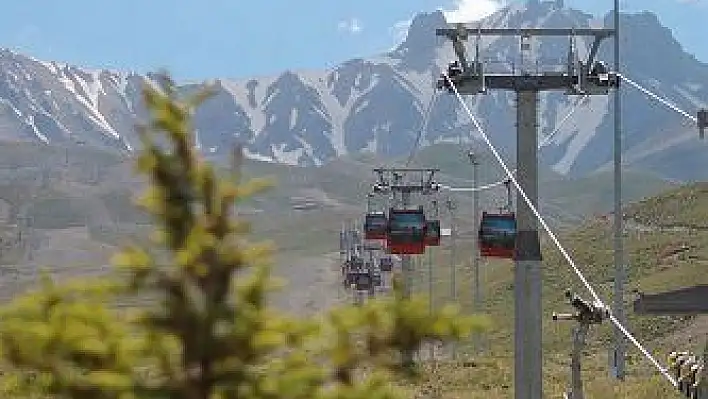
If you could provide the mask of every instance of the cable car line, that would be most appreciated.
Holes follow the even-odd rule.
[[[512,182],[527,205],[568,263],[591,295],[597,307],[606,309],[611,320],[620,330],[660,372],[667,379],[676,387],[678,383],[673,377],[637,340],[616,318],[609,307],[604,303],[582,272],[562,245],[545,220],[529,198],[497,150],[492,143],[479,122],[467,105],[457,89],[454,83],[445,71],[441,74],[447,81],[455,95],[479,132],[485,142]]]
[[[571,109],[561,120],[555,127],[554,131],[544,137],[538,146],[539,149],[547,145],[554,136],[559,132],[563,125],[575,112],[584,101],[589,98],[589,94],[584,96],[579,97]],[[441,188],[453,192],[468,192],[483,191],[503,185],[509,179],[504,179],[481,186],[473,187],[453,187],[445,185],[441,185]],[[515,174],[518,170],[515,168],[510,172]]]
[[[582,103],[586,103],[590,97],[589,95],[585,95],[578,98],[575,103],[572,107],[570,111],[566,114],[556,126],[555,130],[544,137],[541,141],[538,146],[539,149],[544,147],[549,144],[551,139],[558,133],[565,122],[572,116]]]
[[[698,118],[681,109],[670,101],[654,93],[622,74],[617,73],[617,76],[648,96],[694,122],[698,123]],[[561,120],[557,125],[553,132],[543,138],[539,145],[539,149],[546,146],[550,141],[560,130],[562,126],[577,110],[583,101],[590,97],[586,95],[579,98],[576,103],[566,115]],[[453,187],[441,184],[441,188],[453,192],[468,192],[483,191],[503,185],[506,180],[501,180],[483,186],[471,187]],[[511,173],[516,173],[517,169],[513,169]]]
[[[423,120],[421,121],[421,125],[419,129],[415,140],[405,164],[405,167],[408,167],[414,158],[420,145],[421,140],[424,132],[429,122],[430,117],[432,110],[434,106],[437,101],[438,96],[435,90],[432,95],[427,108],[423,116]]]
[[[698,123],[698,118],[683,110],[671,102],[664,98],[654,93],[642,86],[638,83],[619,73],[617,74],[620,78],[625,81],[638,90],[642,92],[653,99],[654,99],[666,106],[672,110],[691,120],[695,123]]]
[[[472,187],[453,187],[445,185],[441,185],[441,189],[444,189],[448,191],[455,192],[467,192],[484,191],[504,184],[508,179],[500,180],[496,182],[488,184],[482,186]],[[516,173],[516,168],[510,172]]]

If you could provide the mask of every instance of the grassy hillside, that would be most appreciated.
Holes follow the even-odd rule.
[[[66,165],[66,149],[23,144],[0,145],[0,197],[4,221],[0,233],[3,246],[2,270],[32,276],[39,265],[67,262],[52,269],[61,274],[87,273],[102,269],[107,254],[126,242],[144,240],[149,230],[146,217],[131,204],[140,182],[132,176],[130,161],[117,155],[80,147],[69,149],[69,161]],[[361,220],[365,193],[374,177],[370,168],[386,163],[367,154],[339,159],[322,168],[297,168],[248,160],[244,166],[246,176],[272,177],[277,185],[267,194],[241,206],[244,213],[254,216],[256,237],[273,239],[280,250],[281,273],[294,279],[306,274],[298,267],[310,267],[310,261],[324,263],[320,254],[337,250],[337,232],[344,220]],[[654,198],[650,196],[673,186],[654,177],[626,171],[624,191],[626,201],[640,201],[626,207],[627,226],[626,243],[631,288],[654,292],[700,282],[707,283],[708,237],[703,215],[708,215],[708,183],[679,187]],[[540,186],[541,208],[578,264],[605,298],[610,298],[612,263],[611,223],[603,218],[584,219],[588,215],[611,210],[612,174],[600,174],[580,179],[567,179],[542,170]],[[487,337],[488,355],[475,358],[476,367],[442,366],[442,377],[436,379],[447,391],[446,397],[496,397],[508,395],[512,382],[513,264],[505,261],[489,261],[482,264],[484,308],[494,319],[494,327]],[[544,346],[546,353],[548,394],[558,395],[567,380],[567,354],[570,344],[570,325],[551,322],[550,313],[570,310],[561,293],[568,287],[586,295],[555,247],[544,247]],[[453,263],[450,259],[450,243],[446,240],[441,248],[432,251],[435,303],[451,300],[451,264],[455,269],[459,304],[469,312],[472,307],[472,276],[470,267],[473,245],[471,194],[450,195],[458,203],[457,222],[464,237],[458,239]],[[596,398],[643,398],[666,397],[664,383],[646,384],[655,374],[635,349],[630,352],[630,384],[617,390],[605,377],[610,329],[603,325],[590,335],[586,376]],[[708,331],[705,319],[649,318],[630,315],[629,328],[661,358],[672,349],[698,345],[700,333]],[[422,150],[416,159],[417,166],[440,167],[439,181],[457,187],[471,185],[471,168],[464,152],[451,145],[437,145]],[[501,180],[502,172],[490,156],[481,153],[480,184]],[[505,199],[502,188],[482,193],[480,210],[493,208]],[[416,274],[417,291],[427,294],[428,268],[425,262],[419,262]],[[24,286],[3,274],[3,299]],[[314,292],[311,281],[304,277],[299,289]],[[449,214],[442,212],[443,226],[449,225]],[[461,346],[461,353],[471,350],[469,342]],[[22,223],[30,223],[31,229],[22,228]],[[25,244],[17,245],[20,236]]]
[[[26,218],[34,230],[59,230],[88,225],[92,240],[115,245],[117,230],[128,235],[134,225],[136,234],[148,220],[144,214],[133,205],[134,194],[142,184],[132,173],[132,161],[124,156],[81,146],[62,148],[23,143],[6,143],[0,146],[0,198],[9,206],[7,224],[17,224],[18,218]],[[268,219],[255,227],[257,236],[273,238],[280,249],[315,254],[334,249],[331,237],[346,219],[358,220],[364,208],[365,195],[375,177],[371,169],[376,166],[402,164],[402,159],[387,163],[369,154],[357,154],[338,159],[321,168],[300,168],[248,160],[243,164],[246,176],[271,177],[276,185],[268,193],[244,205],[244,212],[268,214]],[[609,179],[593,177],[591,182],[567,180],[547,171],[542,173],[540,190],[542,202],[541,208],[553,223],[574,223],[585,214],[609,207],[607,192],[612,187]],[[414,165],[441,168],[438,181],[456,187],[471,186],[471,169],[465,151],[452,144],[441,144],[422,149],[415,159]],[[480,151],[479,185],[503,179],[503,172],[487,152]],[[471,225],[472,196],[468,193],[441,192],[440,198],[454,198],[458,203],[458,216]],[[502,187],[482,192],[480,209],[495,209],[505,201],[505,193]],[[666,183],[646,177],[641,183],[642,190],[626,189],[628,199],[658,190]],[[598,188],[589,193],[578,188],[590,186]],[[414,199],[429,204],[429,199]]]
[[[627,206],[625,244],[627,256],[629,281],[625,302],[628,313],[628,328],[648,350],[664,363],[667,354],[674,350],[692,350],[700,352],[708,332],[708,317],[650,317],[631,314],[631,302],[636,298],[630,291],[637,290],[648,293],[661,292],[697,284],[708,284],[708,232],[703,217],[708,211],[708,183],[698,183],[670,190]],[[473,356],[478,366],[468,368],[447,364],[442,366],[444,398],[478,398],[508,395],[513,384],[513,265],[511,261],[490,260],[482,262],[484,310],[492,316],[495,325],[486,338],[487,349],[481,357]],[[544,245],[543,250],[544,374],[547,397],[559,397],[568,379],[568,358],[571,342],[571,323],[551,321],[552,312],[572,311],[562,293],[567,289],[571,289],[587,299],[591,298],[554,245]],[[669,387],[636,348],[630,348],[628,358],[629,382],[621,387],[607,377],[607,355],[612,335],[611,327],[606,323],[593,330],[589,336],[584,376],[589,398],[672,398]],[[599,294],[610,306],[613,273],[612,221],[601,217],[588,219],[577,228],[558,230],[563,245]],[[439,249],[415,262],[417,292],[429,293],[427,256],[433,259],[433,295],[437,304],[451,300],[451,268],[449,241]],[[472,278],[470,264],[472,241],[458,241],[456,269],[459,303],[470,313],[472,308]],[[471,343],[462,346],[463,356],[471,356]]]

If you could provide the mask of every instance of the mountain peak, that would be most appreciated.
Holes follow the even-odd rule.
[[[418,13],[413,19],[410,26],[408,39],[414,40],[422,35],[429,35],[430,32],[445,25],[446,20],[442,10],[437,10],[432,12],[426,12]]]
[[[441,10],[437,11],[417,14],[412,20],[405,40],[390,54],[394,58],[399,58],[402,62],[403,66],[418,70],[425,69],[431,65],[434,58],[436,48],[444,42],[443,38],[436,36],[435,30],[444,27],[446,24],[445,16]]]
[[[439,69],[457,59],[448,40],[435,34],[435,29],[446,26],[446,11],[417,13],[409,23],[407,37],[395,50],[381,56],[349,60],[328,71],[284,71],[280,74],[239,81],[220,81],[218,93],[195,112],[194,126],[199,135],[199,145],[211,156],[221,156],[235,141],[246,142],[250,157],[294,165],[321,165],[337,156],[359,152],[399,155],[413,147],[417,133],[423,127],[420,146],[454,140],[473,127],[454,96],[433,97],[435,80],[439,77]],[[43,62],[0,47],[0,138],[62,144],[75,137],[97,146],[114,149],[139,141],[132,128],[147,117],[141,90],[145,83],[158,87],[163,78],[160,74],[116,74],[64,64]],[[668,28],[662,26],[655,13],[622,14],[622,71],[630,78],[690,112],[705,106],[708,96],[708,67],[684,52]],[[645,98],[640,91],[630,89],[623,91],[626,115],[623,119],[628,164],[676,178],[702,179],[699,165],[705,161],[705,153],[693,142],[694,130],[683,135],[682,117]],[[562,174],[581,176],[611,163],[612,153],[604,133],[613,126],[609,98],[595,95],[589,102],[580,104],[571,119],[565,118],[574,102],[559,92],[545,96],[539,111],[540,132],[557,132],[543,149],[542,163]],[[510,2],[487,17],[471,24],[488,28],[578,28],[601,25],[603,21],[581,11],[565,6],[562,1]],[[514,140],[513,93],[496,91],[487,96],[475,96],[474,112],[484,119],[485,127],[494,134],[500,150],[513,156]],[[505,73],[520,62],[518,38],[495,37],[485,40],[480,49],[489,73]],[[540,70],[564,70],[569,44],[567,38],[535,38],[527,60],[538,60]],[[598,59],[612,61],[612,46],[609,40],[599,48]],[[180,82],[180,93],[191,93],[197,86]],[[475,39],[471,34],[467,50],[473,50]],[[578,40],[578,46],[587,49],[588,40]],[[666,141],[666,132],[672,135],[672,141]],[[604,22],[611,27],[611,17]]]

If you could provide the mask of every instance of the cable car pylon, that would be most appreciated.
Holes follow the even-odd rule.
[[[446,73],[438,80],[437,88],[459,96],[486,93],[490,89],[515,91],[517,107],[517,168],[523,172],[513,181],[518,188],[519,204],[516,216],[518,220],[514,256],[515,323],[514,327],[515,345],[514,394],[516,399],[541,399],[543,395],[543,356],[542,347],[541,256],[538,226],[535,210],[538,203],[538,156],[537,151],[538,103],[540,91],[562,90],[571,95],[608,95],[609,89],[617,86],[618,78],[615,73],[609,72],[604,63],[594,60],[601,41],[615,33],[612,29],[571,28],[567,29],[493,29],[453,24],[445,28],[436,30],[437,36],[444,36],[451,40],[458,60],[450,64]],[[563,36],[572,39],[578,36],[591,36],[594,40],[586,60],[579,60],[578,54],[572,45],[568,53],[567,74],[532,72],[523,66],[511,74],[485,74],[483,62],[478,50],[475,59],[468,61],[464,44],[470,35],[476,35],[476,49],[480,48],[481,36],[520,36],[521,52],[529,49],[528,42],[532,36]],[[505,167],[510,179],[514,178]]]

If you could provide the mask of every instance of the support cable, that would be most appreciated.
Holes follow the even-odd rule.
[[[544,137],[541,141],[538,146],[539,149],[547,145],[550,141],[560,130],[563,125],[575,112],[583,102],[585,100],[589,98],[589,94],[579,98],[568,113],[564,116],[556,126],[554,131]],[[441,188],[453,192],[468,192],[483,191],[503,185],[509,179],[504,179],[481,186],[473,187],[453,187],[445,185],[441,185]],[[516,168],[511,171],[511,173],[515,174],[517,170]]]
[[[477,119],[467,105],[454,83],[446,73],[442,74],[447,81],[454,93],[471,119],[473,123],[497,160],[524,200],[527,205],[544,229],[585,287],[592,296],[596,306],[607,310],[610,319],[617,327],[644,355],[660,372],[663,376],[669,380],[675,388],[678,382],[671,375],[638,341],[618,320],[614,315],[611,310],[601,299],[582,272],[562,245],[558,239],[518,182],[514,175],[504,161],[499,153],[490,140]]]
[[[678,113],[696,123],[698,122],[697,117],[694,116],[680,108],[667,99],[660,96],[652,92],[624,75],[618,73],[617,76],[638,90],[672,110]],[[550,141],[559,131],[562,126],[575,112],[579,107],[580,103],[589,96],[582,97],[560,121],[552,133],[544,137],[539,145],[539,148],[545,147]],[[483,191],[503,185],[505,179],[482,186],[474,187],[453,187],[442,184],[441,188],[454,192],[466,192]],[[512,173],[516,173],[516,169],[512,169]]]
[[[642,86],[638,83],[619,73],[617,73],[617,76],[638,90],[650,97],[661,103],[672,110],[691,120],[695,123],[698,123],[698,118],[683,110],[668,100],[654,93]]]
[[[481,186],[473,187],[453,187],[445,185],[440,185],[441,189],[447,190],[453,192],[467,192],[484,191],[496,187],[503,185],[507,179],[492,183]],[[516,170],[515,169],[510,172],[515,174]]]
[[[585,95],[578,98],[575,103],[570,110],[560,121],[556,126],[555,130],[544,137],[541,141],[538,146],[539,149],[544,147],[549,144],[552,138],[559,132],[561,128],[564,124],[577,110],[581,104],[588,100],[589,100],[590,95]]]

